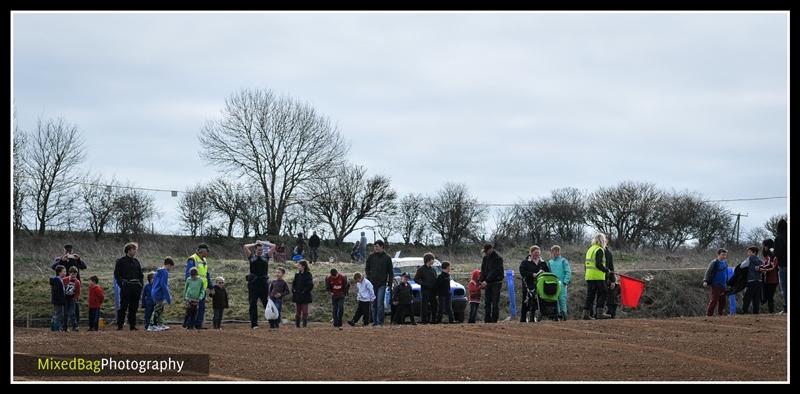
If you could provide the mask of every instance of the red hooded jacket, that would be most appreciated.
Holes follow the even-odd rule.
[[[471,279],[468,284],[469,302],[480,302],[481,294],[481,286],[478,281],[480,276],[480,270],[476,270],[478,269],[472,271]]]

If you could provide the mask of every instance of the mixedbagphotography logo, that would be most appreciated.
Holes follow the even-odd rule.
[[[209,356],[205,354],[185,354],[175,355],[153,354],[121,354],[109,355],[87,354],[62,354],[58,355],[14,355],[14,376],[196,376],[209,375]]]

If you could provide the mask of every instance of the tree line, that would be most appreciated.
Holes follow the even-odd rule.
[[[218,178],[201,181],[179,196],[178,215],[183,231],[192,236],[258,237],[307,233],[315,229],[338,244],[368,221],[383,240],[396,235],[408,244],[436,238],[436,243],[451,246],[489,241],[501,244],[542,244],[548,241],[569,243],[583,241],[588,228],[608,234],[617,248],[655,247],[673,250],[693,240],[700,249],[733,243],[733,215],[721,204],[706,201],[696,192],[659,190],[654,184],[626,181],[587,193],[571,187],[553,190],[549,195],[519,202],[497,212],[492,230],[486,228],[490,207],[478,201],[465,185],[448,183],[431,195],[410,193],[400,198],[386,175],[368,173],[365,167],[348,162],[349,144],[342,136],[337,126],[307,103],[288,96],[280,96],[268,89],[242,89],[227,97],[218,118],[206,121],[199,133],[200,155],[218,168]],[[76,126],[61,118],[40,118],[34,130],[26,132],[17,128],[15,115],[13,147],[13,229],[43,235],[47,230],[90,231],[98,238],[111,231],[124,235],[148,232],[147,224],[162,213],[156,210],[152,196],[126,183],[81,169],[86,156],[85,143]],[[786,215],[777,215],[745,236],[746,241],[771,234],[776,221]]]

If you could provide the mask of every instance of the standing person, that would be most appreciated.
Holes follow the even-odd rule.
[[[88,301],[89,313],[89,331],[99,331],[99,327],[100,309],[105,296],[103,289],[99,285],[99,280],[97,276],[90,276]]]
[[[620,294],[620,290],[616,283],[616,279],[615,270],[613,262],[613,255],[608,245],[611,242],[608,242],[604,249],[606,260],[606,267],[609,271],[606,275],[606,315],[613,319],[616,315],[616,310],[618,305],[617,300]]]
[[[224,309],[229,308],[227,289],[225,289],[225,282],[224,277],[220,276],[215,279],[215,286],[210,289],[209,294],[212,299],[213,315],[212,325],[214,329],[221,330],[221,325],[223,318]]]
[[[710,263],[704,276],[703,283],[703,287],[707,287],[711,286],[711,290],[709,302],[707,308],[707,316],[713,316],[714,309],[718,308],[718,316],[722,316],[726,302],[725,297],[727,286],[728,276],[727,253],[726,249],[721,248],[717,250],[717,258]]]
[[[602,319],[612,317],[604,313],[600,313],[605,303],[606,291],[606,285],[605,281],[608,270],[605,265],[605,256],[604,249],[606,245],[606,238],[604,234],[598,233],[592,239],[592,243],[586,252],[585,261],[585,279],[587,286],[587,295],[584,307],[583,320],[590,320],[596,318]]]
[[[286,296],[290,293],[288,285],[284,280],[285,269],[280,267],[275,270],[276,278],[269,285],[269,294],[270,298],[275,305],[278,311],[278,318],[276,319],[269,320],[270,328],[278,328],[282,318],[282,303]]]
[[[486,290],[486,294],[484,320],[487,323],[496,323],[499,318],[499,300],[504,274],[503,259],[494,249],[492,245],[487,243],[483,248],[484,255],[481,266],[479,280],[481,284]]]
[[[314,232],[313,230],[312,235],[309,239],[308,245],[310,250],[309,257],[312,264],[318,262],[318,250],[320,246],[321,241],[315,230]]]
[[[297,236],[296,245],[293,251],[293,257],[299,255],[301,258],[304,257],[305,242],[304,238],[303,233],[298,233]]]
[[[762,242],[762,255],[764,263],[762,269],[763,275],[763,294],[764,296],[761,303],[767,303],[768,307],[769,313],[774,313],[775,309],[774,294],[779,284],[778,265],[777,259],[774,252],[775,242],[771,239],[767,239]]]
[[[124,250],[125,255],[116,260],[114,273],[114,277],[120,288],[120,308],[117,312],[117,330],[122,330],[127,310],[129,330],[133,331],[137,330],[136,325],[136,315],[138,310],[139,300],[142,291],[144,275],[139,260],[135,258],[138,252],[138,244],[132,242],[125,245]]]
[[[471,279],[468,283],[469,303],[470,309],[469,314],[468,323],[476,323],[477,314],[479,307],[481,295],[481,291],[482,287],[479,281],[480,274],[480,270],[474,269],[471,275]]]
[[[571,272],[570,262],[561,255],[561,249],[559,245],[555,245],[551,247],[551,258],[547,263],[551,272],[556,275],[561,282],[561,291],[559,295],[559,309],[562,319],[566,320],[568,315],[567,294],[567,290],[568,286],[571,282],[572,273]]]
[[[365,232],[361,232],[359,251],[360,256],[359,258],[359,262],[362,262],[367,256],[366,252],[367,250],[367,239],[365,235]],[[386,246],[382,244],[382,248]]]
[[[74,266],[69,268],[69,276],[63,278],[66,298],[65,301],[65,320],[64,331],[67,331],[67,326],[72,325],[72,331],[78,331],[78,327],[75,312],[76,311],[75,304],[80,303],[80,294],[81,282],[77,277],[78,269]]]
[[[373,326],[382,326],[384,322],[385,305],[384,305],[386,289],[392,285],[393,275],[393,269],[391,257],[384,251],[384,243],[381,239],[374,242],[374,252],[367,258],[365,269],[366,275],[375,288],[375,293],[376,297],[372,312],[373,316]]]
[[[154,303],[153,314],[153,321],[154,329],[160,331],[168,329],[170,328],[165,325],[163,319],[164,303],[171,304],[172,301],[168,283],[169,273],[174,267],[174,260],[170,257],[166,257],[161,268],[159,268],[156,272],[151,291],[151,295]]]
[[[421,324],[435,323],[436,318],[437,307],[436,290],[436,285],[437,275],[433,265],[435,258],[434,254],[430,253],[426,253],[423,257],[423,265],[418,268],[414,277],[415,282],[421,287],[421,303],[420,308]]]
[[[437,277],[436,282],[437,297],[439,301],[437,317],[435,323],[439,324],[442,323],[443,314],[447,312],[448,318],[448,324],[454,324],[454,316],[452,308],[452,297],[450,283],[450,275],[451,265],[449,261],[444,261],[442,264],[442,273]]]
[[[351,256],[351,261],[352,263],[356,263],[361,261],[360,250],[360,241],[356,241],[353,248],[352,248],[350,256]]]
[[[77,279],[81,281],[80,271],[88,268],[85,260],[80,255],[73,252],[73,247],[70,243],[63,246],[64,252],[62,255],[55,257],[51,268],[55,270],[55,266],[61,265],[65,267],[67,274],[72,267],[78,268]],[[76,322],[76,324],[80,324],[80,303],[77,301],[74,305],[75,310],[74,311]]]
[[[331,295],[333,323],[334,327],[341,329],[343,316],[344,302],[349,290],[349,283],[346,277],[340,273],[333,267],[330,271],[330,275],[325,278],[326,290]]]
[[[189,278],[191,268],[197,268],[199,278],[200,278],[203,283],[203,297],[198,300],[197,311],[195,319],[193,322],[187,322],[187,324],[192,324],[197,329],[203,329],[205,310],[205,295],[211,281],[211,276],[206,259],[209,254],[209,248],[207,244],[203,243],[198,245],[196,253],[188,257],[185,272],[185,278]]]
[[[775,239],[775,256],[777,260],[779,280],[780,286],[784,300],[784,309],[782,313],[788,313],[788,291],[787,272],[788,266],[787,245],[788,243],[787,238],[788,224],[785,219],[780,219],[777,225],[777,235]]]
[[[399,325],[403,324],[406,316],[410,316],[412,325],[416,325],[415,319],[411,307],[413,300],[411,285],[408,283],[409,277],[408,273],[404,272],[401,276],[401,282],[395,286],[392,292],[392,301],[393,309],[397,308],[394,314],[396,319],[392,322]]]
[[[275,245],[268,242],[258,240],[254,243],[243,245],[244,254],[249,263],[249,273],[246,277],[247,283],[250,321],[251,325],[251,329],[257,329],[258,325],[258,301],[260,300],[265,309],[268,302],[269,291],[268,280],[268,262],[271,254],[275,250]]]
[[[184,298],[186,301],[186,315],[184,319],[187,323],[185,327],[188,331],[196,328],[191,322],[196,321],[196,317],[200,300],[205,298],[205,287],[202,280],[199,276],[197,267],[192,267],[190,270],[190,276],[186,281],[184,291]]]
[[[758,314],[760,309],[762,286],[761,278],[763,262],[758,256],[759,248],[756,246],[751,246],[747,248],[748,254],[748,258],[741,263],[740,267],[747,270],[747,281],[746,290],[743,299],[743,307],[742,314],[748,314],[751,301],[753,306],[753,313]]]
[[[296,305],[296,310],[295,323],[297,328],[300,328],[301,318],[302,320],[302,326],[306,328],[308,317],[308,306],[312,301],[313,279],[311,274],[308,269],[308,262],[305,260],[300,260],[297,264],[298,272],[295,274],[292,285],[292,300]]]
[[[55,269],[56,275],[50,278],[51,292],[51,302],[53,306],[53,316],[51,324],[51,331],[64,331],[66,328],[66,324],[64,321],[66,298],[64,282],[64,279],[66,275],[66,270],[64,266],[58,265]]]
[[[354,326],[363,316],[363,326],[368,326],[371,314],[370,309],[371,304],[375,301],[375,296],[373,286],[370,281],[363,276],[359,271],[354,274],[354,279],[357,284],[357,296],[358,308],[352,319],[348,321],[349,326]]]
[[[538,308],[536,301],[536,278],[541,271],[550,272],[546,262],[541,257],[541,250],[539,246],[535,245],[529,248],[529,255],[520,263],[519,270],[522,280],[523,287],[522,292],[522,307],[520,317],[520,322],[523,323],[530,321],[535,321],[534,317],[535,312]],[[531,320],[528,319],[528,311],[531,315]]]
[[[151,319],[154,309],[155,304],[152,297],[152,284],[155,276],[155,272],[149,272],[147,275],[147,283],[144,287],[142,293],[141,300],[142,298],[141,306],[144,310],[144,326],[146,331],[157,331],[154,329],[149,329],[151,324]]]

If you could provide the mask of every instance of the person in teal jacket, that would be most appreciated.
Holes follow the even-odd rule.
[[[552,257],[548,262],[551,272],[557,276],[562,283],[561,290],[559,297],[559,310],[562,318],[566,321],[567,315],[567,288],[571,280],[571,270],[569,261],[565,258],[561,256],[561,248],[557,245],[551,246],[551,253]]]

